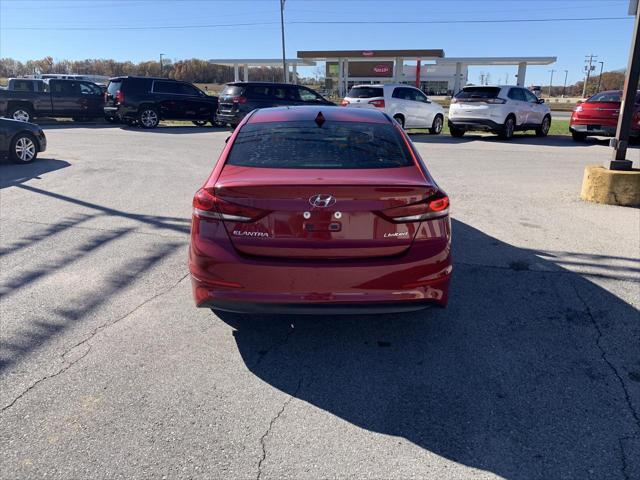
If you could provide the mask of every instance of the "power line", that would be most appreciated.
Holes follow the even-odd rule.
[[[557,22],[597,21],[618,20],[629,20],[630,17],[589,17],[587,18],[555,18],[533,19],[502,19],[480,20],[440,20],[418,21],[304,21],[294,21],[286,22],[287,25],[411,25],[434,24],[476,24],[499,23],[534,23]],[[59,31],[94,30],[152,30],[175,29],[198,29],[230,27],[277,25],[281,22],[249,22],[245,23],[211,24],[195,25],[171,25],[149,26],[107,26],[85,27],[3,27],[4,30],[36,30]]]

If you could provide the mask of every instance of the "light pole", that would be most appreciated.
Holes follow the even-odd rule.
[[[626,160],[627,148],[630,134],[634,109],[634,100],[640,79],[640,8],[638,8],[638,2],[631,1],[629,7],[629,13],[635,15],[635,19],[631,41],[628,64],[626,69],[625,82],[623,88],[621,110],[618,121],[616,136],[612,139],[610,145],[614,148],[609,168],[612,169],[632,170],[632,160]]]
[[[568,74],[568,70],[564,70],[565,74],[564,83],[563,88],[562,95],[563,99],[565,97],[566,89],[567,78]]]
[[[586,75],[583,86],[582,98],[586,98],[586,95],[588,83],[590,77],[591,71],[595,69],[595,66],[592,66],[593,60],[593,59],[598,57],[595,55],[591,54],[587,56],[584,58],[588,58],[588,66],[585,66]],[[587,60],[585,60],[586,64]]]
[[[600,91],[601,83],[602,79],[603,67],[604,62],[603,61],[599,61],[600,65],[601,65],[599,78],[598,81],[597,92],[595,93],[599,93]]]
[[[287,73],[285,51],[285,43],[284,20],[284,8],[285,0],[280,0],[280,6],[281,26],[281,30],[282,52],[283,76],[283,82],[287,84]]]
[[[556,70],[555,69],[551,69],[553,70],[550,70],[551,75],[549,87],[549,96],[551,99],[552,93],[552,87],[553,79],[553,75]]]
[[[163,56],[167,55],[163,53],[160,53],[159,57],[160,61],[160,77],[162,77],[163,71]]]

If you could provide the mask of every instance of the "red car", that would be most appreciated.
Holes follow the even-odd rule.
[[[429,305],[446,306],[451,272],[451,230],[448,198],[431,177],[413,144],[395,121],[381,111],[302,106],[253,110],[239,125],[229,139],[211,175],[194,197],[189,262],[196,306],[236,312],[277,313],[368,313],[418,310]]]
[[[572,114],[570,122],[570,130],[574,140],[584,141],[588,135],[598,136],[615,136],[618,120],[620,113],[622,91],[606,91],[598,93],[576,106]],[[631,127],[631,137],[640,137],[640,91],[636,96],[634,110]]]

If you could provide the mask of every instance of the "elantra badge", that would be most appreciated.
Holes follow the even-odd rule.
[[[233,233],[234,236],[238,236],[257,237],[267,237],[270,235],[266,232],[260,232],[244,231],[234,230]]]
[[[318,194],[309,198],[309,202],[312,206],[322,208],[326,208],[331,206],[336,203],[336,199],[332,195],[324,194]]]

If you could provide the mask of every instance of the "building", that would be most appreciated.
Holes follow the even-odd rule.
[[[296,70],[298,66],[314,66],[319,62],[325,63],[326,88],[343,97],[350,87],[358,83],[402,83],[416,85],[429,95],[449,95],[457,93],[468,81],[468,66],[514,65],[518,67],[517,84],[524,87],[527,65],[548,65],[556,62],[556,57],[446,57],[442,49],[410,49],[408,50],[349,50],[327,51],[298,51],[296,59],[285,59],[287,78],[295,83],[297,79]],[[224,65],[234,66],[234,81],[240,81],[240,68],[242,68],[244,81],[249,81],[249,67],[258,65],[279,66],[283,64],[283,59],[216,59],[209,62]]]

